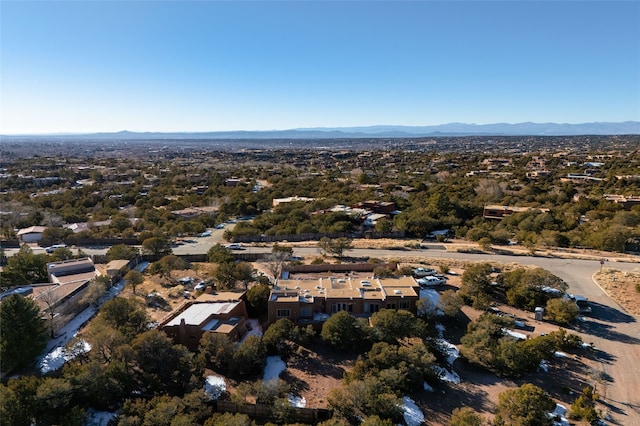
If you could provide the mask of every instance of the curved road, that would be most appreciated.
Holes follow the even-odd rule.
[[[610,298],[592,279],[592,275],[601,268],[600,262],[596,260],[518,256],[448,252],[444,246],[435,244],[426,249],[411,250],[354,249],[347,251],[347,255],[356,257],[393,258],[408,257],[430,259],[448,259],[464,261],[482,261],[505,264],[515,263],[539,266],[562,278],[569,285],[569,292],[586,296],[591,301],[593,311],[586,321],[579,323],[579,328],[572,331],[581,335],[584,341],[593,343],[597,349],[589,361],[590,367],[599,372],[603,380],[599,381],[597,388],[606,410],[616,424],[627,425],[640,425],[640,326],[637,318],[625,312],[623,308]],[[211,236],[192,240],[174,248],[174,254],[187,254],[206,253],[211,246],[222,239],[223,230],[215,229]],[[640,270],[640,263],[606,262],[605,267],[628,272]],[[321,253],[317,247],[296,247],[293,254],[303,256],[316,256]],[[245,253],[271,253],[271,247],[247,247]],[[107,249],[82,249],[88,254],[103,254]],[[8,249],[6,255],[11,255],[14,250]]]

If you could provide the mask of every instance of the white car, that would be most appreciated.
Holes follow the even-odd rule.
[[[46,253],[50,253],[49,254],[53,253],[56,249],[60,248],[64,248],[68,246],[67,245],[63,243],[61,244],[56,244],[45,248]]]
[[[212,235],[212,232],[209,230],[207,230],[197,235],[200,237],[207,237]]]
[[[436,274],[435,270],[430,268],[426,268],[418,267],[419,268],[415,268],[413,272],[414,276],[418,277],[422,277],[431,276]]]
[[[427,277],[420,278],[415,281],[422,287],[431,287],[445,284],[446,280],[443,278],[432,276],[425,276]]]
[[[227,248],[233,250],[244,250],[243,246],[240,244],[236,243],[232,243],[225,246]]]

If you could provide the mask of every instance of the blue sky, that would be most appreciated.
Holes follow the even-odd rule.
[[[640,1],[451,1],[447,2],[427,1],[191,1],[0,1],[0,134],[53,132],[258,130],[379,125],[426,125],[460,122],[480,124],[523,121],[569,123],[640,120]]]

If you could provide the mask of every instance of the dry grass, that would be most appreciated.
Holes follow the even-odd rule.
[[[615,269],[603,268],[603,270],[594,274],[594,279],[606,293],[624,308],[627,312],[640,317],[640,293],[637,288],[640,288],[640,272],[623,272]]]

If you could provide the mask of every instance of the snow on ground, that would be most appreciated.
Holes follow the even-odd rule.
[[[99,411],[96,411],[90,408],[87,412],[87,417],[86,415],[84,426],[107,426],[111,420],[115,418],[117,415],[116,413]]]
[[[424,390],[430,392],[434,392],[434,390],[432,386],[431,386],[426,382],[424,382],[423,385]]]
[[[404,419],[407,426],[419,426],[424,424],[425,419],[424,415],[420,409],[410,397],[405,396],[403,399],[403,404],[402,408],[404,413]]]
[[[569,426],[570,424],[565,417],[566,411],[567,413],[567,408],[563,405],[557,403],[554,411],[548,414],[549,418],[553,419],[553,426]]]
[[[51,371],[54,371],[62,367],[64,363],[74,358],[76,356],[73,354],[67,354],[67,353],[64,347],[57,347],[49,353],[40,361],[39,365],[41,373],[45,374]],[[91,351],[91,345],[87,342],[83,340],[81,350],[85,353]]]
[[[516,339],[521,340],[525,340],[527,339],[527,335],[509,329],[503,328],[502,330],[504,334],[508,335]]]
[[[446,352],[447,356],[447,362],[452,366],[456,359],[460,357],[459,351],[456,346],[443,338],[438,338],[437,342],[439,346],[444,348]]]
[[[266,364],[264,368],[263,377],[263,381],[267,382],[271,380],[278,379],[280,374],[286,369],[286,363],[282,360],[280,356],[269,356],[266,360]]]
[[[553,355],[557,358],[567,358],[570,356],[567,353],[559,351],[555,351]]]
[[[426,310],[431,312],[436,311],[436,314],[439,316],[443,315],[443,312],[437,308],[440,295],[437,290],[431,289],[421,289],[419,294],[420,299],[426,299],[430,302],[430,306]]]
[[[444,332],[446,329],[446,328],[443,324],[437,323],[436,323],[435,327],[438,332],[438,333],[441,338],[444,337]]]
[[[297,396],[291,393],[288,394],[288,399],[291,406],[299,408],[305,408],[306,404],[306,400],[305,398],[301,396]]]
[[[247,337],[252,336],[256,336],[261,337],[263,333],[263,332],[262,328],[258,319],[248,319],[246,324],[249,331],[243,336],[240,342],[243,342]]]
[[[58,333],[57,337],[48,341],[45,349],[37,361],[37,365],[39,365],[42,373],[53,371],[62,367],[66,361],[64,347],[69,341],[77,335],[79,329],[91,319],[97,312],[99,308],[92,305],[83,311],[66,324]],[[98,304],[100,305],[116,296],[121,292],[125,284],[124,280],[120,280],[117,284],[110,288],[106,294],[99,300]],[[135,269],[141,272],[149,265],[149,262],[141,262]]]
[[[548,372],[549,366],[548,362],[545,360],[541,360],[539,365],[538,370],[541,371]]]
[[[458,374],[454,371],[449,371],[442,367],[435,365],[434,364],[431,368],[438,376],[441,380],[456,384],[460,384],[461,380]]]
[[[211,376],[207,376],[205,383],[204,388],[205,393],[209,396],[211,400],[217,400],[222,394],[222,393],[226,391],[226,385],[225,381],[223,377],[210,375]]]

